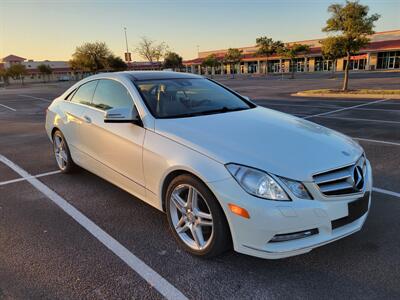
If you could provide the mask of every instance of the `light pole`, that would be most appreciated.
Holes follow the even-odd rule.
[[[128,46],[127,33],[127,29],[128,28],[124,27],[125,40],[126,44],[126,50],[127,54],[129,51]]]
[[[127,29],[128,28],[124,27],[124,31],[125,37],[126,47],[125,60],[129,63],[131,60],[131,56],[129,52],[128,42],[127,35]]]

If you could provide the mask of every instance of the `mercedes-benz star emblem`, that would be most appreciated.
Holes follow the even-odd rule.
[[[353,170],[353,188],[358,191],[359,191],[363,188],[364,182],[363,172],[361,167],[359,166],[355,166]]]

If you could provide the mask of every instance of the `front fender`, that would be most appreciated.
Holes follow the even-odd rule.
[[[146,134],[143,153],[143,160],[145,180],[146,187],[150,192],[155,194],[159,207],[162,207],[162,194],[163,184],[168,175],[177,170],[191,173],[199,178],[205,183],[226,179],[231,177],[224,165],[194,150],[152,131],[146,131]]]

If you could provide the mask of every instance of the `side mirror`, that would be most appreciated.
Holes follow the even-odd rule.
[[[110,109],[105,112],[104,121],[106,123],[130,123],[141,124],[141,121],[137,110],[135,106],[132,108],[116,108]]]

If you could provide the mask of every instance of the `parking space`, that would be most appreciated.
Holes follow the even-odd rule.
[[[370,100],[358,101],[351,104],[342,105],[342,100],[338,101],[332,99],[326,105],[319,100],[308,99],[308,100],[281,101],[275,100],[255,100],[259,105],[295,115],[340,131],[353,137],[386,141],[396,143],[400,142],[400,100],[384,100],[380,102],[374,102],[377,100]],[[298,105],[298,101],[302,103]]]
[[[1,182],[5,182],[11,180],[13,180],[19,177],[17,173],[16,173],[11,169],[3,164],[0,163],[0,185],[1,183]]]
[[[277,83],[269,93],[268,88],[272,83],[260,84],[261,80],[249,80],[247,84],[227,81],[223,82],[233,87],[240,85],[238,91],[250,96],[260,105],[293,114],[358,138],[372,164],[374,172],[374,185],[380,192],[374,192],[371,212],[363,230],[356,234],[303,255],[282,260],[263,260],[231,252],[210,260],[198,259],[180,250],[169,231],[165,215],[102,179],[84,170],[72,175],[46,174],[57,169],[52,155],[51,146],[44,130],[44,116],[48,101],[62,92],[65,86],[0,93],[0,104],[15,108],[16,112],[0,106],[0,153],[31,175],[43,175],[38,181],[87,218],[128,251],[123,255],[133,255],[146,265],[143,269],[119,256],[118,248],[111,248],[84,224],[62,209],[45,194],[26,180],[1,185],[1,183],[22,177],[0,162],[0,245],[0,275],[0,297],[21,298],[162,298],[162,292],[177,290],[189,299],[232,298],[242,299],[281,298],[332,298],[338,295],[355,298],[399,298],[400,259],[395,255],[400,247],[400,239],[396,238],[400,229],[398,218],[400,209],[400,163],[400,100],[377,101],[364,99],[309,99],[288,96],[295,88],[293,83],[282,93],[285,82]],[[150,280],[143,270],[152,271]],[[157,276],[167,281],[163,286]],[[391,196],[381,192],[393,192]]]
[[[94,298],[140,298],[157,299],[161,296],[143,281],[144,280],[104,247],[92,236],[61,210],[49,201],[49,199],[26,182],[20,182],[0,187],[1,196],[0,205],[0,255],[1,259],[0,268],[0,299],[38,299],[45,298],[49,299]]]

